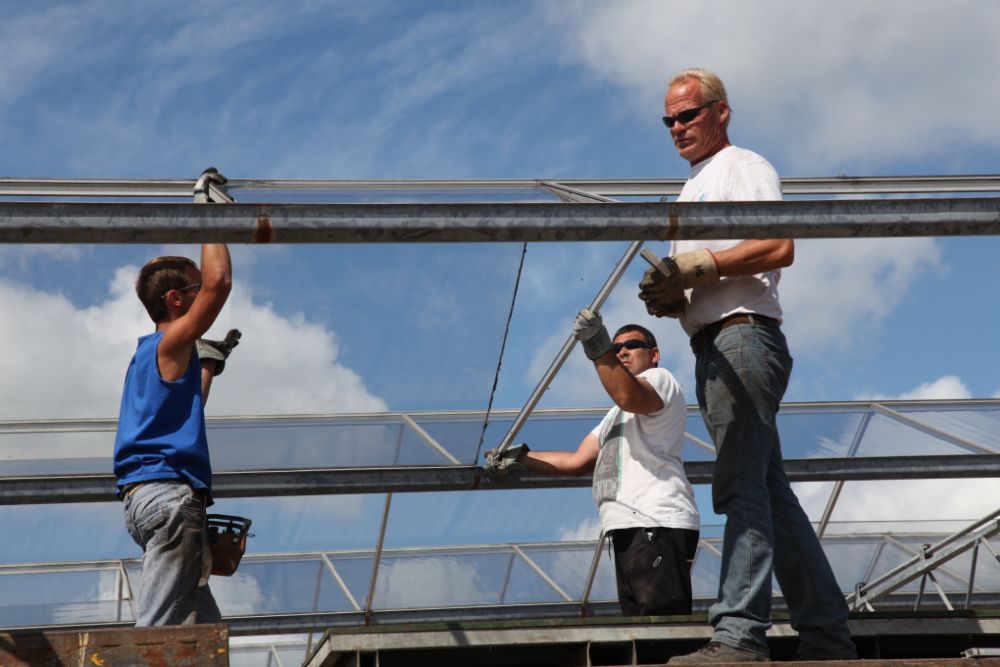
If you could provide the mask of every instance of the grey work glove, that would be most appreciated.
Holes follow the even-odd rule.
[[[208,167],[199,177],[193,189],[194,203],[207,203],[212,201],[209,194],[209,184],[223,185],[227,182],[227,178],[223,175],[214,167]]]
[[[660,259],[644,250],[643,255],[653,266],[647,269],[640,284],[640,297],[645,303],[649,314],[659,317],[678,317],[688,305],[684,290],[715,283],[719,280],[718,266],[712,254],[706,248]]]
[[[574,337],[581,342],[584,351],[589,360],[594,360],[602,356],[613,348],[610,337],[600,315],[586,308],[580,310],[574,321],[572,329]]]
[[[204,339],[197,339],[196,344],[197,351],[200,360],[213,360],[216,362],[213,376],[217,376],[221,374],[225,366],[225,363],[233,348],[237,346],[241,337],[241,332],[236,329],[231,329],[227,334],[223,341],[215,341]]]
[[[521,443],[510,447],[498,455],[496,450],[488,450],[485,454],[486,462],[483,467],[486,472],[491,476],[498,477],[514,472],[526,469],[518,460],[519,456],[531,450],[526,443]]]

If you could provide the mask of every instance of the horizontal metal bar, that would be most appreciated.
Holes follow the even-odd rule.
[[[824,195],[902,193],[992,192],[1000,190],[1000,175],[962,175],[956,176],[870,177],[789,177],[780,179],[784,195]],[[563,185],[612,197],[624,196],[651,197],[679,194],[686,179],[564,179],[555,181]]]
[[[215,473],[213,480],[213,493],[216,498],[223,498],[446,491],[547,488],[577,488],[590,486],[592,477],[545,477],[532,473],[514,474],[498,478],[488,478],[478,466],[407,467],[265,470]],[[789,480],[797,482],[1000,477],[1000,454],[936,456],[807,459],[785,460],[785,469]],[[12,476],[0,477],[0,505],[96,502],[116,501],[113,474],[100,475]],[[710,484],[714,463],[710,461],[689,461],[684,464],[687,475],[692,484]]]
[[[480,423],[485,414],[484,410],[447,410],[441,411],[341,413],[269,415],[206,416],[206,423],[211,427],[258,427],[268,425],[311,425],[365,422],[396,424],[405,415],[417,420],[471,421]],[[955,399],[945,400],[851,401],[823,402],[789,402],[780,404],[780,415],[809,413],[822,414],[874,411],[874,403],[897,410],[938,411],[1000,410],[1000,399]],[[55,432],[114,431],[117,423],[116,418],[89,418],[85,419],[15,420],[0,420],[0,434],[27,432]],[[609,408],[599,407],[556,408],[536,408],[532,414],[534,418],[560,419],[602,418]],[[517,408],[496,408],[491,411],[491,418],[515,418],[521,411]],[[693,404],[686,407],[688,415],[699,415],[699,407]]]
[[[227,189],[342,189],[471,189],[523,188],[551,184],[560,185],[604,197],[625,196],[663,196],[678,194],[687,179],[681,178],[651,179],[483,179],[479,180],[433,179],[306,180],[302,179],[229,179]],[[1000,175],[929,175],[925,176],[883,176],[787,177],[782,179],[782,190],[786,195],[823,194],[956,192],[987,192],[1000,191]],[[56,178],[0,178],[0,196],[156,196],[190,198],[194,179],[78,179]]]
[[[212,206],[182,203],[0,203],[0,243],[182,243],[187,242],[278,243],[517,242],[582,241],[635,241],[684,239],[905,237],[1000,234],[1000,198],[952,198],[754,202],[650,203],[390,204],[235,204]]]

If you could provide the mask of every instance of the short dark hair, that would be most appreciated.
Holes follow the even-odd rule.
[[[187,268],[197,268],[195,262],[185,257],[173,256],[162,256],[149,261],[141,268],[136,284],[136,293],[154,323],[158,323],[166,319],[167,313],[166,304],[163,297],[170,289],[179,289],[185,287],[188,281]]]
[[[642,334],[645,341],[651,348],[657,348],[658,346],[655,337],[649,329],[637,324],[626,324],[618,329],[612,338],[612,340],[625,333],[638,332]]]

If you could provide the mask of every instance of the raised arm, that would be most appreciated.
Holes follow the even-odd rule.
[[[644,379],[636,376],[623,366],[614,351],[609,351],[594,361],[595,367],[602,384],[610,397],[619,408],[626,412],[637,414],[649,414],[661,409],[664,405],[662,399],[652,386]]]
[[[232,269],[228,248],[223,244],[203,244],[202,248],[200,280],[197,271],[193,271],[192,279],[201,283],[201,288],[197,290],[189,309],[177,318],[167,323],[163,329],[163,337],[158,347],[157,356],[161,377],[169,381],[176,380],[184,374],[188,366],[195,341],[211,327],[229,296],[232,285]],[[192,298],[180,290],[170,290],[163,296],[176,307],[181,307],[184,299]]]

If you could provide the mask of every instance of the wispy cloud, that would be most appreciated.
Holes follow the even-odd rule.
[[[728,86],[734,111],[731,130],[737,142],[764,149],[781,168],[818,174],[843,171],[870,172],[910,159],[934,155],[942,159],[939,172],[963,168],[962,150],[1000,145],[1000,129],[982,109],[996,107],[1000,92],[986,84],[1000,64],[1000,46],[993,33],[1000,20],[1000,6],[968,0],[950,3],[946,12],[932,0],[897,0],[875,3],[856,1],[839,3],[835,12],[818,5],[785,0],[717,5],[639,0],[631,2],[593,2],[549,7],[549,19],[566,30],[570,55],[603,81],[621,90],[637,117],[655,116],[661,105],[667,76],[680,69],[699,65],[719,72]],[[964,101],[948,115],[933,112],[942,96]]]

